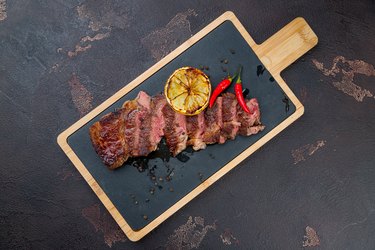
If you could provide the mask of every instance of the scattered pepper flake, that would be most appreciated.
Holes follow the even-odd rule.
[[[257,76],[263,75],[264,71],[265,71],[265,67],[264,69],[263,65],[258,65],[257,68]]]
[[[285,112],[287,113],[289,111],[290,107],[289,101],[288,97],[284,94],[284,98],[282,100],[283,103],[285,103]]]

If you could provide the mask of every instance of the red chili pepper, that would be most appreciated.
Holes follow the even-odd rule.
[[[241,78],[242,66],[240,66],[240,67],[237,80],[236,79],[236,83],[234,87],[236,97],[238,101],[238,102],[244,111],[248,113],[251,113],[247,105],[242,92],[242,85]]]
[[[233,77],[229,76],[218,84],[218,85],[213,92],[210,98],[209,105],[210,109],[213,106],[216,99],[223,91],[229,87],[232,81],[236,76],[236,75]]]

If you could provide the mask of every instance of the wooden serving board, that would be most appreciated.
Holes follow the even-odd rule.
[[[172,52],[59,135],[57,139],[58,143],[108,210],[129,239],[133,241],[139,240],[233,168],[301,116],[305,109],[281,77],[280,72],[317,44],[318,38],[303,18],[297,18],[260,45],[256,44],[232,12],[226,12]],[[206,73],[210,75],[213,88],[227,75],[223,71],[223,67],[233,74],[239,64],[243,65],[243,86],[251,90],[248,98],[256,97],[260,103],[262,122],[266,127],[262,133],[248,137],[238,136],[235,140],[229,141],[222,145],[209,145],[207,149],[195,152],[188,148],[177,158],[169,157],[166,149],[161,146],[159,150],[148,157],[129,162],[117,170],[111,171],[107,169],[96,154],[91,144],[88,132],[89,127],[104,115],[120,107],[124,101],[134,99],[141,89],[151,95],[161,92],[170,74],[176,69],[183,66],[199,67],[201,65],[210,66]],[[140,165],[144,168],[144,172],[137,171]],[[229,63],[222,63],[225,58]],[[289,102],[288,109],[285,102]],[[154,174],[156,178],[150,178]]]

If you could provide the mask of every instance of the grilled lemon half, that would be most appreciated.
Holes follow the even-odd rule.
[[[182,114],[191,116],[196,115],[203,111],[208,105],[211,92],[211,84],[209,79],[207,75],[200,70],[192,67],[183,67],[174,71],[172,75],[168,79],[164,90],[166,98],[173,110]]]

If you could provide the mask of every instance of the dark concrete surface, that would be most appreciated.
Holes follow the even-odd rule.
[[[2,161],[0,173],[0,249],[154,249],[158,248],[179,249],[295,249],[308,248],[331,249],[375,249],[375,69],[375,1],[369,1],[173,1],[94,1],[0,0],[0,157]],[[57,135],[221,14],[227,10],[233,11],[256,41],[262,42],[297,16],[304,17],[319,37],[319,45],[283,72],[282,76],[305,106],[305,115],[138,243],[132,243],[125,237],[92,191],[57,145],[56,140]]]

